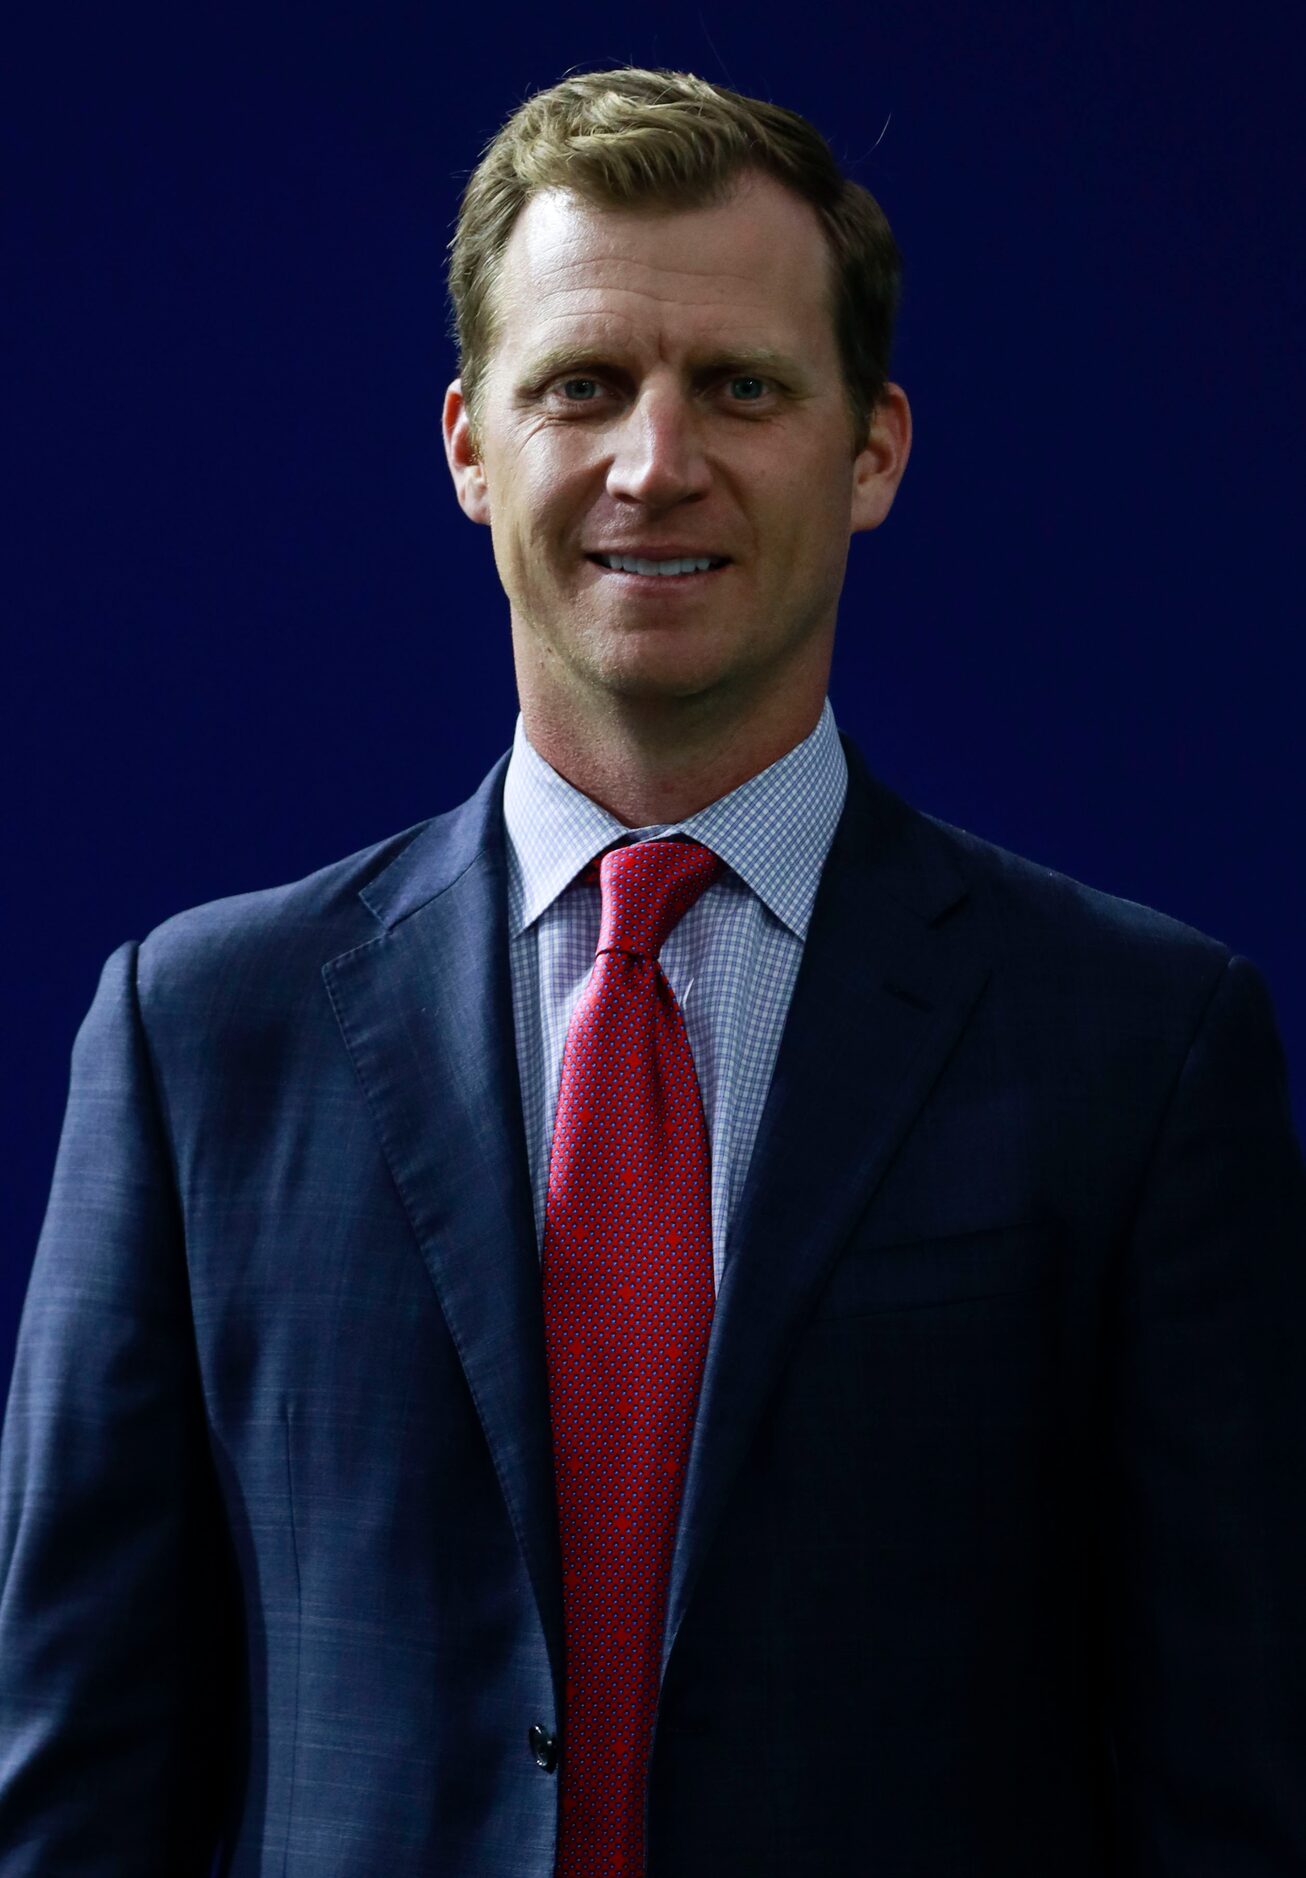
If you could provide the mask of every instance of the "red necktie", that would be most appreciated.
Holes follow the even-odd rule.
[[[708,1141],[695,1070],[679,1005],[656,957],[667,936],[721,870],[719,858],[697,843],[671,838],[614,849],[601,860],[602,920],[595,965],[574,1009],[565,1045],[550,1165],[543,1260],[543,1302],[563,1574],[566,1688],[562,1729],[560,1836],[555,1878],[642,1878],[644,1798],[675,1528],[714,1302]]]

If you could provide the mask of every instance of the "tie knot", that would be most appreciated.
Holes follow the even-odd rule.
[[[681,838],[651,840],[612,849],[602,857],[599,867],[602,902],[601,929],[596,954],[613,949],[655,960],[668,935],[722,870],[721,860],[702,844]]]

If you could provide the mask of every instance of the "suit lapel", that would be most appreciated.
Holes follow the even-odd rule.
[[[664,1668],[726,1498],[808,1304],[875,1190],[974,1007],[988,975],[952,849],[934,826],[867,773],[849,744],[849,796],[822,876],[780,1051],[734,1227],[705,1368],[671,1576],[663,1659]],[[512,1019],[502,794],[505,757],[467,805],[431,823],[361,895],[382,927],[376,938],[324,966],[324,978],[387,1159],[458,1350],[535,1592],[559,1688],[562,1682],[562,1603],[541,1290]]]
[[[808,1305],[872,1196],[980,996],[989,968],[978,951],[965,886],[949,846],[929,822],[867,773],[857,752],[845,739],[850,769],[848,798],[823,872],[778,1057],[730,1244],[707,1356],[670,1583],[663,1670],[724,1502]]]
[[[465,806],[433,822],[361,895],[383,929],[375,939],[327,964],[323,976],[390,1166],[458,1352],[533,1585],[560,1688],[562,1609],[540,1278],[513,1026],[507,924],[506,856],[501,809],[504,758]]]

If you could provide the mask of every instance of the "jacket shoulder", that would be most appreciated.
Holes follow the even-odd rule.
[[[956,868],[980,905],[999,956],[1037,972],[1088,974],[1104,986],[1120,976],[1213,984],[1233,956],[1228,944],[1157,908],[1108,892],[922,812],[931,839],[948,850]]]
[[[243,993],[253,1001],[274,984],[284,988],[297,979],[315,982],[325,961],[374,937],[379,928],[359,895],[434,825],[430,818],[334,861],[295,881],[218,898],[178,912],[150,931],[140,945],[138,969],[143,999],[165,1010],[175,995],[189,1001],[199,994]]]

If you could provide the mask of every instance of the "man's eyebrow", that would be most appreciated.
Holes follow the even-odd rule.
[[[690,356],[690,370],[697,376],[728,369],[740,374],[772,377],[803,383],[808,375],[793,357],[774,348],[750,344],[735,346],[723,344]],[[528,387],[541,386],[563,372],[584,373],[629,369],[622,365],[619,353],[608,353],[602,347],[580,343],[555,346],[528,358],[520,375],[521,385]]]

